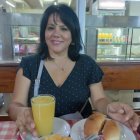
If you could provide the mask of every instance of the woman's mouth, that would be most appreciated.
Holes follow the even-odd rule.
[[[53,40],[51,41],[53,45],[60,45],[62,42],[63,41]]]

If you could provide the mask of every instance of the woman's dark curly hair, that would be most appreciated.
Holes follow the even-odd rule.
[[[73,10],[68,6],[65,4],[59,4],[57,5],[52,5],[47,8],[44,13],[41,21],[40,28],[40,43],[39,47],[38,52],[42,57],[42,59],[49,58],[50,58],[50,53],[49,55],[48,47],[45,40],[45,32],[48,21],[48,19],[53,13],[54,15],[56,14],[60,17],[61,21],[65,24],[70,31],[71,33],[72,38],[72,42],[69,47],[68,52],[68,57],[73,61],[77,61],[79,57],[80,51],[82,48],[82,42],[80,28],[79,21],[77,16]]]

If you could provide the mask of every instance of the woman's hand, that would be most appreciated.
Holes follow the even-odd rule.
[[[17,116],[16,123],[17,127],[17,131],[18,129],[23,136],[24,137],[26,136],[27,132],[30,132],[33,136],[37,136],[37,133],[35,129],[35,122],[34,124],[32,113],[31,108],[27,107],[21,107],[21,109]]]
[[[125,124],[126,125],[134,131],[136,131],[140,123],[140,118],[138,116],[130,106],[126,104],[117,102],[113,102],[113,103],[108,104],[107,109],[107,115],[113,119]]]

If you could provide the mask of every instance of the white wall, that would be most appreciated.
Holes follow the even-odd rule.
[[[129,14],[127,15],[132,16],[140,16],[140,1],[132,1],[134,2],[129,2]]]

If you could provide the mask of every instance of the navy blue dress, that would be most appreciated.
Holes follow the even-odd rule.
[[[103,76],[103,72],[102,71],[95,61],[90,57],[84,54],[81,54],[73,69],[61,87],[57,87],[50,76],[47,70],[44,65],[41,77],[39,90],[39,94],[46,94],[46,93],[54,95],[56,99],[56,107],[55,116],[58,117],[65,114],[74,113],[77,111],[80,111],[83,106],[88,98],[90,97],[90,93],[89,86],[91,84],[97,83],[101,81]],[[34,86],[35,80],[37,76],[39,66],[41,58],[40,56],[36,54],[37,55],[26,56],[28,57],[23,57],[21,62],[19,66],[23,68],[23,75],[29,79],[31,80],[31,85],[29,91],[28,102],[28,106],[31,106],[30,98],[35,95],[33,94],[34,90]],[[86,117],[91,114],[91,107],[89,102],[81,114],[85,117]]]

